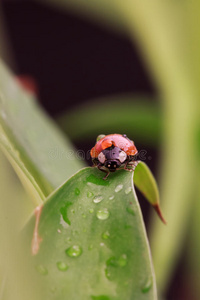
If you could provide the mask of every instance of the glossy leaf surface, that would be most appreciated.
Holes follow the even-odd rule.
[[[42,239],[38,254],[31,258],[31,240],[35,224],[34,215],[25,229],[24,235],[26,243],[26,259],[31,260],[33,264],[32,273],[36,280],[35,286],[40,290],[40,299],[80,299],[133,300],[157,299],[154,274],[150,256],[149,247],[139,206],[133,186],[133,173],[122,170],[110,175],[106,181],[102,179],[104,174],[95,168],[87,168],[81,170],[51,195],[43,207],[39,224],[39,235]]]

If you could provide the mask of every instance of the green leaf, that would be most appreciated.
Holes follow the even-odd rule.
[[[35,216],[30,220],[23,233],[26,243],[24,258],[24,262],[31,260],[33,266],[27,270],[32,273],[36,281],[33,286],[41,290],[39,299],[48,299],[50,294],[54,293],[54,298],[58,300],[63,298],[87,300],[91,299],[120,300],[130,300],[134,299],[141,300],[149,299],[156,300],[156,288],[154,275],[147,238],[139,206],[133,185],[133,173],[122,170],[110,175],[107,180],[103,180],[104,174],[95,168],[85,168],[76,174],[50,196],[43,207],[39,223],[39,235],[42,239],[37,255],[31,257],[31,244],[35,223]]]
[[[33,198],[37,204],[46,198],[46,196],[61,184],[84,164],[76,157],[76,153],[69,141],[62,135],[53,122],[42,110],[35,101],[33,94],[24,91],[13,76],[7,69],[4,64],[0,61],[0,143],[4,152],[17,172],[25,186],[33,192]]]
[[[156,102],[142,96],[130,95],[125,94],[118,96],[117,95],[103,98],[99,98],[80,106],[73,110],[65,112],[57,118],[58,122],[61,127],[71,139],[80,141],[97,135],[97,133],[125,133],[129,136],[133,136],[134,140],[150,145],[154,147],[158,145],[161,139],[162,121],[160,108]]]
[[[156,181],[151,171],[145,163],[139,160],[138,164],[135,169],[134,174],[134,183],[136,186],[154,208],[158,214],[161,220],[166,224],[166,222],[163,216],[162,215],[160,207],[160,200],[159,193]]]
[[[16,265],[16,261],[18,261],[18,257],[15,256],[16,250],[17,245],[19,241],[19,232],[24,224],[27,220],[34,208],[32,201],[28,201],[28,196],[25,192],[20,182],[9,163],[0,150],[0,194],[1,198],[0,205],[0,238],[1,242],[0,253],[0,299],[3,300],[22,300],[22,297],[15,297],[14,290],[18,283],[19,275],[19,269]]]

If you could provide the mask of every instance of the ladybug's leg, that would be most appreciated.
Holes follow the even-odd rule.
[[[124,166],[124,170],[131,171],[132,171],[132,168],[128,167],[129,165],[130,167],[130,163],[131,162],[127,161]]]
[[[93,163],[92,167],[96,167],[98,163],[98,161],[95,157],[93,160],[92,158],[92,163]]]
[[[99,170],[104,171],[102,172],[108,173],[103,177],[104,181],[109,175],[110,174],[109,170],[106,170],[102,168],[102,165],[98,164],[97,166]]]
[[[104,180],[107,179],[108,175],[109,177],[110,172],[108,170],[107,173],[103,178]]]
[[[124,166],[124,169],[128,171],[134,171],[136,166],[137,166],[138,162],[139,161],[133,161],[131,158],[129,161],[128,159]]]

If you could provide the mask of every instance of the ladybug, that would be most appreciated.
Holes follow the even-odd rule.
[[[132,172],[137,164],[136,160],[138,151],[135,146],[133,141],[128,138],[125,134],[121,135],[122,134],[110,134],[108,135],[100,135],[97,137],[97,141],[94,147],[91,149],[90,154],[93,162],[93,166],[97,166],[99,170],[107,173],[104,179],[106,179],[110,173],[110,172],[114,172],[119,169],[123,167],[124,169]]]

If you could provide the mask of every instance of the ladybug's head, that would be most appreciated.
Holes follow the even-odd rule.
[[[102,151],[98,156],[98,158],[99,162],[107,168],[108,168],[110,172],[114,172],[118,168],[125,162],[127,158],[127,154],[122,150],[118,147],[112,146]]]

